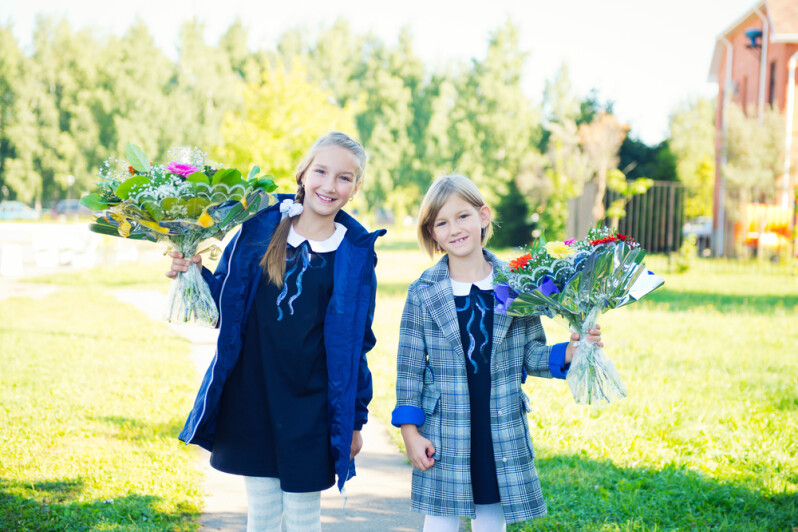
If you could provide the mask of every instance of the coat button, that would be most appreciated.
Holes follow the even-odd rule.
[[[498,410],[498,415],[502,415],[502,410]]]
[[[507,462],[507,458],[505,457],[506,458],[502,458],[502,460],[505,464]]]

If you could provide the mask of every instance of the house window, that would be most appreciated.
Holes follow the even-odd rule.
[[[771,107],[773,106],[775,89],[776,62],[777,61],[772,61],[770,64],[769,93],[768,91],[768,102]]]

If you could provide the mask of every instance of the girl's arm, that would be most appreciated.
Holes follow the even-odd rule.
[[[432,443],[418,432],[418,426],[424,424],[426,416],[421,406],[426,360],[426,348],[423,327],[424,322],[423,311],[411,288],[408,293],[401,321],[397,363],[396,395],[397,403],[392,415],[392,425],[400,427],[408,458],[413,466],[421,471],[425,471],[434,465],[435,461],[432,457],[436,451]]]
[[[426,347],[424,339],[424,321],[423,313],[420,303],[410,287],[401,319],[397,361],[396,393],[397,403],[392,415],[392,424],[398,428],[404,424],[423,425],[426,416],[422,408],[422,393],[426,363]]]
[[[569,364],[565,361],[568,342],[555,344],[551,346],[546,346],[546,336],[539,317],[525,317],[526,337],[524,364],[524,368],[527,374],[538,377],[555,378],[565,378]]]
[[[551,377],[565,379],[572,359],[576,351],[576,343],[580,338],[579,333],[571,333],[570,342],[558,343],[551,346],[546,345],[545,333],[538,317],[532,318],[526,318],[526,324],[527,338],[524,363],[524,368],[527,374],[540,377]],[[595,328],[590,330],[586,340],[596,342],[602,347],[600,327],[597,323]]]
[[[193,261],[200,270],[202,276],[209,288],[214,301],[218,309],[221,287],[227,275],[230,257],[235,246],[233,245],[227,245],[214,273],[202,265],[202,257],[198,254],[185,259],[179,251],[170,251],[168,256],[172,257],[172,263],[168,272],[166,272],[166,277],[175,278],[179,272],[186,272]],[[237,233],[233,240],[239,238]]]

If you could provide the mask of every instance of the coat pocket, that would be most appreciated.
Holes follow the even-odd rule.
[[[441,427],[440,390],[431,386],[425,386],[422,392],[421,402],[423,410],[425,414],[425,422],[419,429],[420,433],[431,442],[435,449],[435,454],[431,457],[438,460],[442,454],[441,445]]]
[[[520,400],[520,405],[522,422],[526,444],[532,458],[534,459],[534,449],[528,424],[528,413],[532,411],[530,402],[525,392],[521,391],[519,392]]]

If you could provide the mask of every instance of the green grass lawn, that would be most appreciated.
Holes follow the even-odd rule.
[[[201,499],[196,452],[175,439],[189,409],[198,378],[188,355],[189,343],[173,335],[164,324],[151,321],[141,313],[107,295],[105,289],[127,284],[126,276],[142,269],[127,267],[112,273],[109,268],[66,276],[56,292],[45,299],[10,299],[0,302],[0,450],[0,530],[128,530],[132,531],[195,530]]]
[[[666,278],[666,285],[642,302],[601,316],[606,350],[624,378],[630,396],[601,410],[575,405],[565,382],[530,378],[525,387],[533,402],[530,424],[549,516],[510,530],[792,530],[798,523],[798,278],[785,271],[714,267],[716,263],[698,262],[687,274],[667,274],[665,258],[652,257],[648,264]],[[167,290],[164,264],[110,267],[40,279],[59,287],[47,300],[15,299],[0,302],[0,445],[0,530],[192,530],[201,504],[200,482],[194,451],[175,440],[198,385],[186,344],[164,326],[108,296],[108,289],[141,287]],[[392,232],[379,243],[379,289],[374,328],[379,342],[369,358],[374,377],[373,414],[387,423],[394,403],[394,374],[398,326],[407,287],[432,261],[420,253],[407,235]],[[551,343],[567,340],[568,332],[548,320],[545,325]]]

